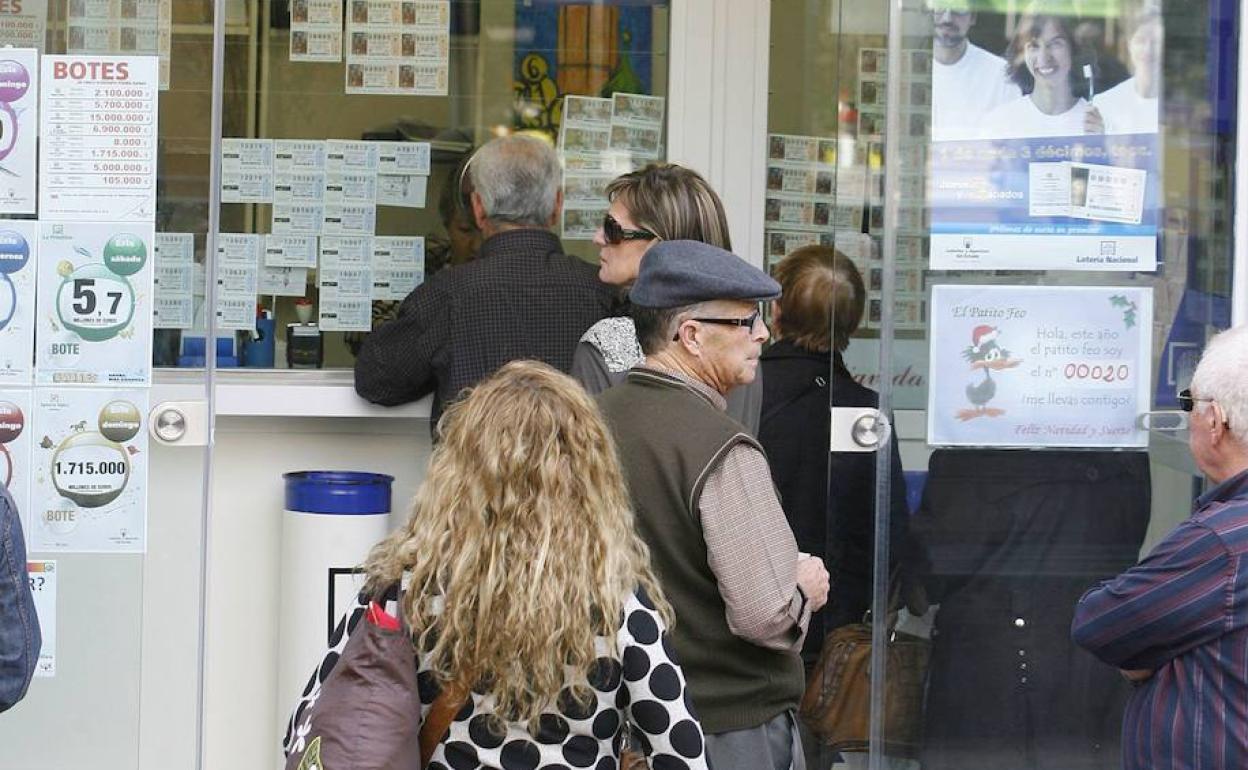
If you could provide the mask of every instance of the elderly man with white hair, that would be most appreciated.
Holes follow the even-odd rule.
[[[440,272],[405,298],[396,317],[366,337],[355,362],[356,393],[370,401],[387,406],[407,403],[434,391],[434,422],[447,402],[512,359],[537,359],[567,373],[571,368],[573,351],[585,330],[614,311],[617,301],[613,289],[597,280],[597,268],[563,252],[560,240],[549,230],[559,219],[562,203],[560,162],[554,150],[542,140],[518,134],[490,140],[471,158],[466,169],[472,181],[471,209],[484,238],[478,260]]]
[[[1132,569],[1084,594],[1077,607],[1072,628],[1074,641],[1119,670],[1137,686],[1123,716],[1123,770],[1231,769],[1248,767],[1248,324],[1225,332],[1211,340],[1194,374],[1190,389],[1180,393],[1181,407],[1191,412],[1189,445],[1196,462],[1213,487],[1195,501],[1194,511]]]

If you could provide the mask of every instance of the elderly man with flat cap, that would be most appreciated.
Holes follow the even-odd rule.
[[[672,639],[706,736],[707,753],[715,770],[801,770],[805,767],[794,713],[805,686],[800,651],[811,612],[827,601],[828,576],[821,561],[799,553],[776,494],[763,451],[742,425],[725,414],[725,393],[755,379],[761,347],[769,335],[758,305],[781,294],[778,283],[730,252],[696,241],[665,241],[653,247],[644,257],[630,296],[637,333],[646,359],[598,399],[619,447],[641,534],[649,545],[654,566],[677,617]],[[660,677],[641,660],[624,660],[625,678]],[[650,712],[634,703],[633,718],[644,722]],[[648,631],[629,628],[635,636]]]

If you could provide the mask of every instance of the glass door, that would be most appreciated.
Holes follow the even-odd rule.
[[[205,334],[202,304],[209,226],[214,107],[214,45],[224,4],[203,0],[58,1],[12,4],[0,26],[0,68],[21,87],[5,91],[2,223],[6,255],[4,277],[15,307],[0,332],[7,485],[22,520],[28,573],[41,634],[35,673],[25,697],[0,716],[0,768],[195,767],[199,764],[207,474],[210,461],[211,365],[168,378],[162,371],[185,333]],[[6,632],[18,621],[4,617]]]
[[[793,0],[772,3],[766,260],[782,279],[822,260],[834,287],[826,340],[831,428],[825,532],[802,549],[825,553],[836,589],[806,651],[810,668],[830,633],[866,618],[874,633],[870,670],[871,730],[855,745],[808,733],[808,759],[814,767],[1030,768],[1118,768],[1120,726],[1130,684],[1070,641],[1075,604],[1086,590],[1130,567],[1183,518],[1207,485],[1189,454],[1178,400],[1209,337],[1231,324],[1234,125],[1235,5],[1214,0],[1197,7],[1153,0],[1028,4],[998,0],[894,0],[885,6]],[[794,307],[781,306],[777,344],[812,347],[795,330]]]

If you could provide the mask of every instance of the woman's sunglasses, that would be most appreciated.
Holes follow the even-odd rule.
[[[617,220],[608,213],[603,219],[602,228],[605,241],[611,245],[618,245],[625,241],[638,240],[653,240],[658,237],[653,233],[645,230],[624,229]]]

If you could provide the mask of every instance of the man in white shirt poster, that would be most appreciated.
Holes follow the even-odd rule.
[[[968,35],[977,20],[968,0],[928,0],[933,22],[932,121],[932,140],[940,141],[976,138],[979,134],[979,124],[984,115],[998,106],[1021,96],[1019,87],[1007,79],[1005,60],[970,42]]]

